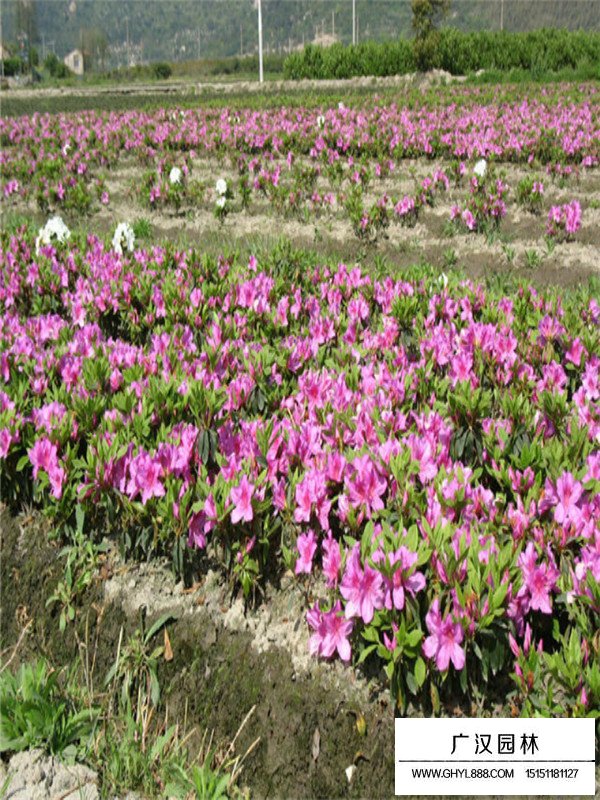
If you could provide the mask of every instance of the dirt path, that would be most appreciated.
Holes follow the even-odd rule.
[[[11,98],[25,99],[72,96],[156,94],[157,95],[190,95],[217,94],[266,93],[325,91],[339,91],[342,98],[346,92],[359,88],[371,88],[416,87],[426,89],[438,84],[461,83],[467,79],[463,76],[453,76],[442,70],[435,70],[428,73],[413,73],[405,75],[382,77],[358,77],[347,79],[309,80],[269,80],[261,84],[257,81],[240,80],[222,81],[196,81],[192,79],[149,82],[137,82],[107,85],[87,85],[56,87],[19,86],[14,83],[7,92]]]

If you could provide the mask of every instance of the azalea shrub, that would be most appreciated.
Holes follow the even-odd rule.
[[[559,241],[567,241],[571,240],[581,227],[582,213],[581,207],[578,201],[576,200],[562,205],[553,206],[548,213],[546,233],[552,239]]]
[[[496,176],[485,160],[481,159],[475,166],[470,181],[470,190],[466,205],[462,208],[456,204],[451,210],[451,220],[456,225],[465,229],[469,232],[485,232],[499,227],[501,219],[506,216],[507,208],[505,200],[509,189],[502,178]]]
[[[445,696],[479,697],[499,687],[521,713],[591,714],[600,701],[598,615],[600,611],[600,313],[597,285],[563,296],[521,285],[508,295],[453,275],[440,279],[424,267],[400,278],[380,277],[283,246],[248,261],[224,255],[216,259],[168,244],[134,248],[132,230],[122,224],[111,241],[74,235],[56,219],[36,237],[32,230],[2,235],[0,299],[0,465],[3,499],[17,509],[24,501],[38,503],[61,530],[82,506],[89,531],[117,536],[125,553],[139,558],[168,552],[178,573],[184,573],[191,554],[208,550],[249,599],[259,585],[289,569],[310,588],[306,622],[313,656],[382,670],[401,709],[411,697],[428,699],[436,711]]]
[[[168,159],[159,161],[156,170],[148,170],[142,175],[141,179],[134,182],[132,189],[136,196],[141,196],[144,205],[151,209],[174,207],[176,211],[179,211],[183,203],[193,203],[202,197],[203,188],[199,181],[190,180],[191,169],[186,159],[180,167]]]
[[[529,176],[518,182],[517,189],[517,203],[531,213],[536,214],[541,214],[542,203],[544,194],[544,187],[543,182],[535,179]]]

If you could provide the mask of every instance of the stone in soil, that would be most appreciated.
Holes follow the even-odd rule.
[[[57,800],[57,798],[84,800],[98,800],[99,796],[96,773],[85,765],[68,765],[63,763],[56,757],[48,755],[38,748],[14,754],[7,766],[0,766],[0,787],[6,786],[4,800]]]

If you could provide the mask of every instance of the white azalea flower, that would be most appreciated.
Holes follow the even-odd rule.
[[[70,236],[70,231],[60,216],[57,215],[50,218],[47,222],[45,226],[40,229],[36,241],[36,253],[39,253],[40,246],[50,245],[54,241],[61,243],[67,240]]]
[[[226,181],[222,178],[217,180],[215,188],[218,195],[222,196],[226,194],[227,190],[227,185]]]
[[[218,197],[216,201],[216,206],[219,208],[224,208],[224,207],[226,203],[226,197],[222,195],[223,196]]]
[[[114,234],[112,242],[112,246],[115,252],[122,256],[124,246],[130,252],[132,252],[134,248],[135,238],[134,231],[128,223],[122,222],[117,227]]]
[[[175,166],[171,170],[169,176],[169,181],[171,185],[181,184],[182,172],[180,168]]]
[[[343,102],[341,100],[338,104],[338,110],[342,111],[345,110],[345,106]]]
[[[480,159],[476,164],[474,168],[474,173],[477,177],[481,178],[485,177],[487,170],[487,163],[485,159]]]
[[[316,120],[318,128],[323,128],[325,123],[325,118],[323,115],[319,115]]]

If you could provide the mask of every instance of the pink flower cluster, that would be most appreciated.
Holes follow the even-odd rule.
[[[317,601],[307,614],[312,654],[347,661],[370,646],[374,659],[422,665],[428,675],[462,668],[491,642],[521,639],[530,626],[537,641],[549,616],[566,601],[586,615],[595,601],[589,584],[600,571],[600,355],[594,335],[600,320],[598,299],[584,293],[569,299],[523,287],[511,298],[467,280],[445,282],[372,276],[346,264],[306,264],[282,274],[280,261],[199,260],[193,251],[155,246],[120,255],[91,235],[83,247],[71,242],[43,247],[37,256],[30,235],[4,236],[0,259],[0,463],[3,491],[26,481],[59,517],[68,518],[76,498],[100,520],[119,509],[142,531],[161,520],[159,537],[169,551],[175,538],[220,555],[242,577],[268,571],[281,548],[297,578],[316,590]]]
[[[546,231],[549,236],[561,240],[569,240],[581,229],[582,212],[580,204],[576,199],[567,204],[556,206],[552,206],[548,214],[547,226]]]

